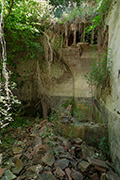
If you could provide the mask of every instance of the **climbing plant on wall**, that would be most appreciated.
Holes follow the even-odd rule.
[[[14,3],[9,17],[5,18],[5,36],[7,43],[8,48],[7,49],[9,63],[13,63],[13,60],[17,54],[21,52],[21,55],[18,60],[24,60],[24,61],[30,58],[37,58],[36,53],[42,51],[40,41],[38,41],[38,37],[40,37],[40,29],[43,29],[44,25],[45,22],[51,12],[50,7],[46,0],[46,4],[41,2],[41,3],[36,2],[38,1],[15,1]],[[6,8],[8,5],[7,3]],[[10,50],[10,54],[9,52]]]
[[[44,29],[45,22],[47,26],[47,22],[46,19],[50,17],[52,7],[53,6],[49,5],[49,1],[40,1],[42,2],[28,0],[18,1],[13,0],[5,1],[7,0],[2,0],[0,3],[0,30],[1,50],[2,50],[1,54],[0,65],[1,65],[0,72],[0,91],[1,95],[0,100],[0,123],[1,125],[5,124],[9,124],[7,123],[12,120],[12,109],[14,102],[18,103],[17,98],[15,101],[14,95],[13,97],[12,91],[15,85],[12,81],[11,77],[11,73],[8,69],[7,65],[13,65],[15,69],[15,67],[17,62],[20,61],[25,61],[30,58],[33,59],[37,58],[36,53],[42,51],[42,47],[39,41],[38,40],[38,36],[39,38],[41,34],[39,30]],[[16,55],[19,54],[19,56]]]
[[[13,95],[12,90],[14,87],[14,83],[9,83],[9,76],[10,72],[7,68],[7,61],[6,46],[6,42],[4,36],[4,28],[3,13],[4,7],[3,0],[1,2],[1,6],[0,23],[0,34],[1,52],[1,57],[0,66],[1,64],[0,73],[0,128],[5,126],[9,124],[10,121],[12,121],[12,116],[11,111],[12,105],[19,102]]]
[[[98,55],[97,56],[93,53],[92,55],[94,60],[92,61],[89,72],[85,75],[85,77],[87,81],[90,86],[93,85],[101,85],[103,87],[108,86],[109,88],[110,84],[109,79],[111,74],[112,62],[111,60],[110,62],[110,57],[108,60],[106,52],[103,52]]]

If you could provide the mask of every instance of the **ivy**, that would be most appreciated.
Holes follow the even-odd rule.
[[[111,74],[112,61],[111,63],[110,59],[107,59],[107,54],[105,53],[101,53],[97,56],[95,56],[95,54],[92,55],[94,60],[91,63],[90,70],[85,76],[85,80],[86,78],[87,82],[90,86],[93,85],[101,85],[102,87],[107,86],[109,86],[109,78]],[[108,64],[110,66],[107,66],[107,62]]]
[[[52,6],[50,4],[49,6],[49,1],[40,1],[40,2],[32,0],[26,0],[18,1],[20,0],[13,1],[15,0],[8,1],[4,0],[4,35],[6,40],[7,48],[8,62],[10,65],[14,65],[14,61],[19,54],[19,59],[24,61],[30,59],[38,59],[37,54],[43,52],[42,45],[39,40],[41,35],[41,28],[43,31],[45,24],[47,24],[47,18],[49,18],[51,14],[52,10]]]

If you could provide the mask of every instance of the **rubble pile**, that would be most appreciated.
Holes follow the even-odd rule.
[[[58,136],[54,135],[53,130],[54,132],[54,125],[46,120],[33,126],[25,128],[17,128],[16,130],[10,127],[8,132],[11,132],[11,138],[15,139],[15,136],[19,134],[19,136],[12,146],[6,149],[0,148],[0,176],[1,180],[6,180],[4,179],[10,180],[14,179],[15,180],[86,180],[110,180],[114,179],[115,180],[119,180],[119,177],[115,173],[113,165],[108,160],[104,161],[99,153],[95,148],[96,147],[88,146],[82,139],[78,138],[74,139],[70,138],[66,138],[58,135]]]

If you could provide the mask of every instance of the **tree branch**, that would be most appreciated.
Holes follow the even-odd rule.
[[[10,15],[14,2],[14,0],[12,0],[12,4],[11,5],[7,16],[6,16],[4,21],[6,21],[6,20]]]

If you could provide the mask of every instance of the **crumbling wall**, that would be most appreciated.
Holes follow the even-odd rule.
[[[92,45],[93,40],[94,38],[92,33],[91,35],[92,41],[91,39],[89,43],[83,42],[85,39],[84,23],[80,23],[73,25],[67,24],[67,26],[62,25],[58,30],[56,26],[51,30],[46,30],[43,35],[42,39],[39,40],[43,42],[44,52],[44,56],[38,55],[38,59],[30,59],[24,62],[17,61],[17,66],[15,71],[20,74],[20,78],[18,78],[18,88],[15,93],[22,102],[24,109],[28,109],[28,113],[25,115],[31,115],[31,111],[35,115],[31,109],[37,110],[41,109],[40,114],[42,110],[45,118],[49,108],[58,108],[60,104],[72,97],[74,98],[76,105],[80,107],[81,110],[84,110],[84,105],[85,101],[88,105],[92,106],[92,98],[94,94],[91,93],[91,89],[88,85],[84,77],[87,72],[91,64],[92,59],[91,54],[93,50],[97,55],[98,51],[97,45]],[[77,32],[80,28],[80,39],[77,39]],[[73,35],[71,39],[70,38],[71,33]],[[62,33],[62,27],[64,27]],[[68,32],[70,27],[70,33]]]
[[[113,0],[114,5],[112,10],[109,14],[107,18],[106,23],[109,27],[109,33],[108,46],[109,48],[108,53],[108,57],[112,62],[112,67],[110,79],[110,89],[106,88],[105,88],[101,94],[101,92],[100,88],[98,90],[95,101],[95,106],[94,106],[96,114],[97,114],[96,119],[98,119],[108,124],[109,140],[111,157],[113,161],[116,168],[116,170],[119,174],[120,176],[120,12],[120,1],[116,1],[115,3]]]

